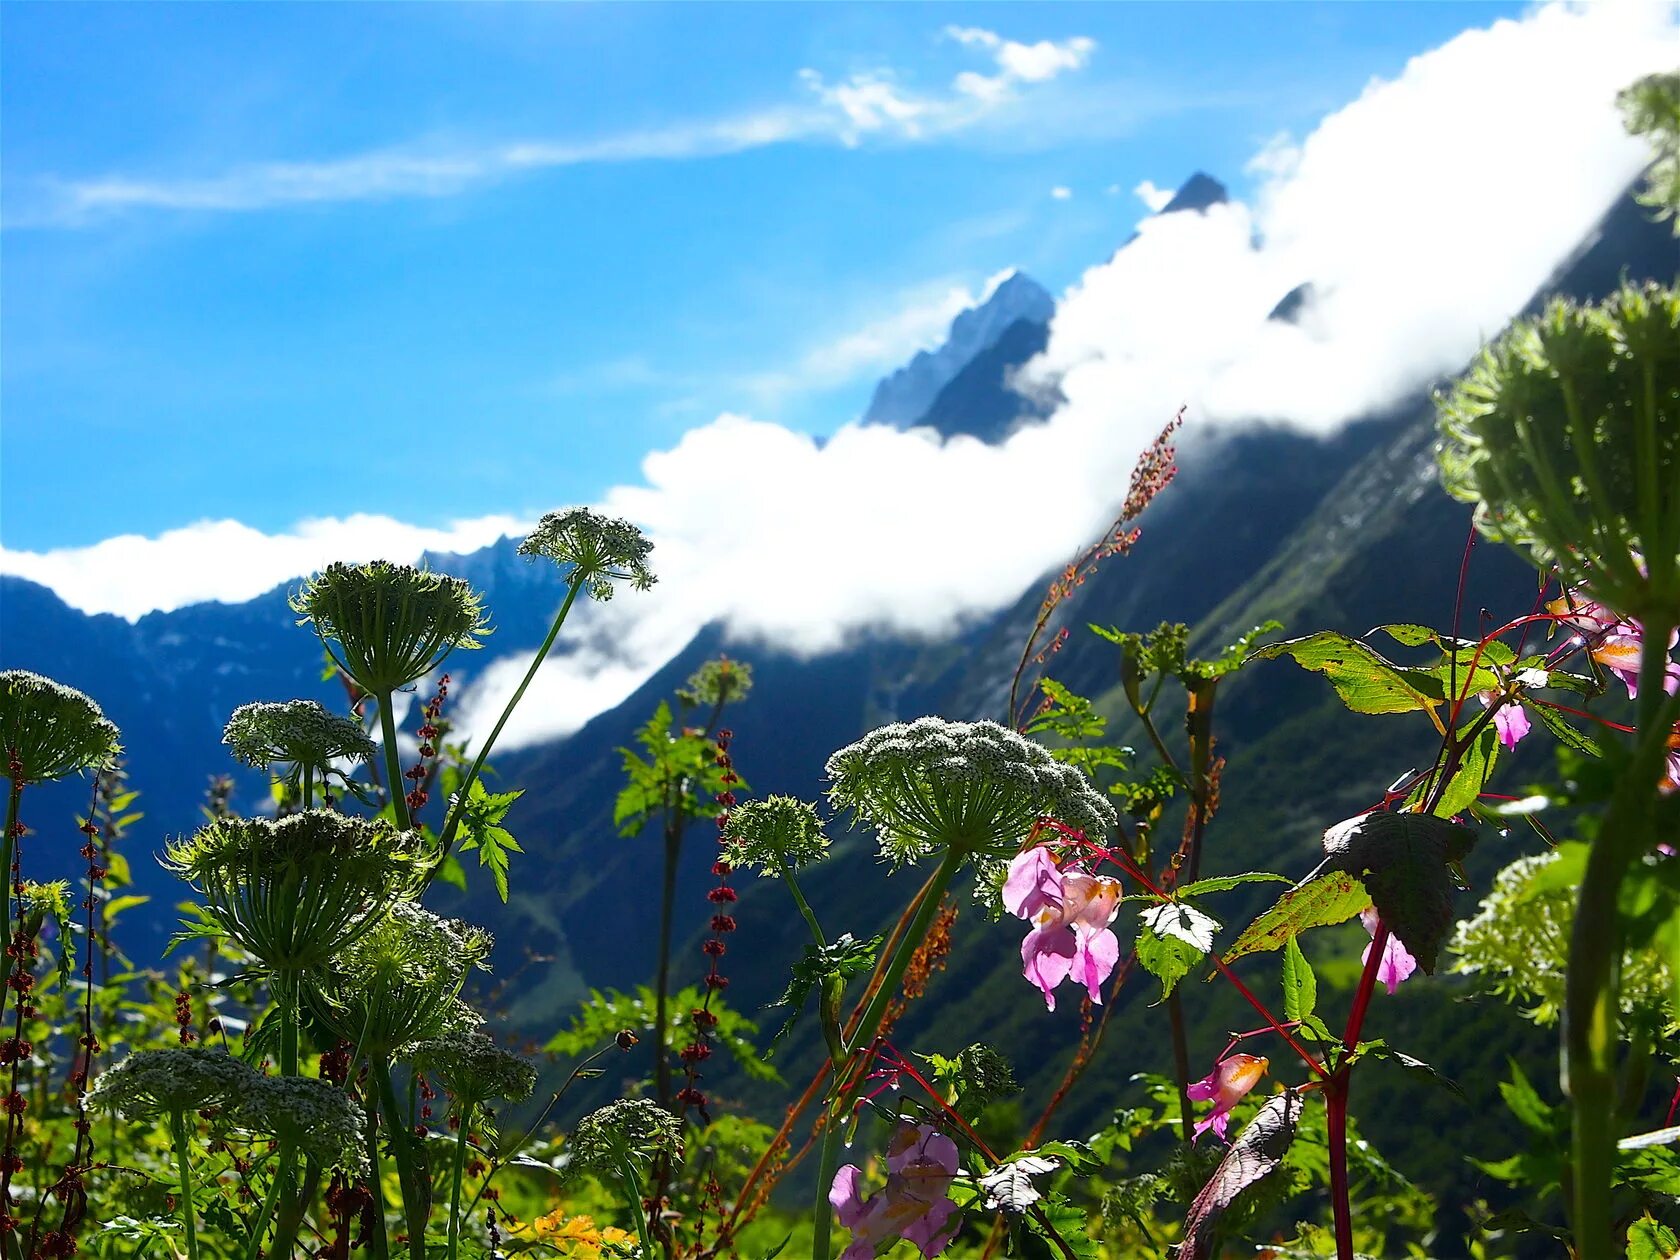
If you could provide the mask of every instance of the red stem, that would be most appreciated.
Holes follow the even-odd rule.
[[[1352,1236],[1351,1208],[1346,1155],[1346,1132],[1350,1078],[1349,1067],[1344,1059],[1325,1087],[1331,1191],[1338,1260],[1356,1260]],[[1374,993],[1378,971],[1389,937],[1388,927],[1379,921],[1362,973],[1342,1040],[1343,1049],[1350,1055],[1359,1044],[1360,1033]]]

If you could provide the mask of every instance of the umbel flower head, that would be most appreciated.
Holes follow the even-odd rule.
[[[440,1036],[477,1020],[457,999],[470,969],[483,966],[493,943],[488,933],[464,922],[442,918],[409,901],[398,901],[365,932],[342,949],[326,965],[305,976],[304,995],[312,1014],[336,1036],[360,1045],[369,1056],[386,1057],[407,1044]]]
[[[365,691],[384,696],[429,674],[453,648],[476,649],[489,630],[481,599],[463,580],[405,565],[380,560],[360,565],[334,563],[311,578],[290,599],[291,608],[300,615],[299,624],[311,623],[342,671]]]
[[[761,800],[748,802],[733,810],[721,835],[724,861],[735,867],[758,866],[765,877],[778,876],[784,871],[795,871],[824,857],[829,843],[814,806],[795,797],[774,795]]]
[[[546,514],[517,550],[527,558],[546,557],[559,565],[568,584],[586,586],[591,597],[598,601],[611,600],[616,582],[629,582],[635,590],[648,591],[657,579],[645,563],[653,545],[636,526],[621,518],[610,517],[580,506]]]
[[[42,782],[85,770],[107,768],[120,750],[119,733],[94,701],[80,692],[28,671],[8,670],[0,673],[0,774],[27,782]]]
[[[752,668],[749,664],[724,656],[705,661],[690,677],[685,687],[679,690],[678,695],[683,702],[692,706],[709,708],[727,703],[737,703],[745,699],[751,691],[753,683]]]
[[[130,1120],[144,1120],[234,1103],[265,1078],[245,1063],[222,1050],[205,1047],[184,1047],[176,1049],[137,1051],[103,1072],[88,1097],[90,1106],[117,1112]]]
[[[302,1077],[267,1077],[258,1075],[241,1089],[231,1108],[230,1123],[236,1129],[285,1142],[296,1151],[326,1167],[338,1167],[357,1173],[365,1167],[363,1111],[342,1089],[324,1080]]]
[[[377,748],[357,721],[330,713],[315,700],[299,699],[289,701],[249,703],[236,708],[225,727],[223,741],[242,764],[259,769],[280,763],[326,771],[335,760],[371,761]]]
[[[517,1103],[528,1098],[534,1089],[537,1077],[536,1067],[524,1058],[497,1046],[489,1036],[477,1030],[462,1030],[420,1042],[410,1048],[406,1055],[416,1068],[439,1077],[453,1096],[464,1105],[481,1103],[494,1098]]]
[[[680,1121],[670,1112],[650,1099],[620,1099],[586,1116],[580,1121],[566,1145],[570,1158],[569,1168],[578,1172],[589,1172],[608,1177],[618,1177],[625,1161],[643,1165],[662,1153],[676,1165],[684,1158]]]
[[[286,971],[318,965],[375,926],[382,908],[417,885],[421,868],[418,841],[413,833],[399,833],[384,822],[350,817],[326,810],[306,810],[279,820],[229,818],[213,820],[189,837],[168,843],[163,865],[193,885],[206,901],[209,914],[223,932],[270,969]]]
[[[1113,809],[1078,769],[1053,759],[1045,749],[995,722],[954,722],[926,716],[910,723],[885,725],[833,754],[827,762],[830,801],[876,827],[883,856],[902,864],[951,847],[974,857],[1012,857],[1038,816],[1052,816],[1067,825],[1101,837],[1114,823]]]
[[[1542,569],[1556,564],[1569,584],[1589,587],[1596,597],[1633,619],[1673,625],[1680,615],[1680,292],[1649,285],[1624,288],[1598,307],[1554,300],[1539,317],[1518,323],[1492,347],[1448,396],[1438,399],[1443,482],[1454,496],[1477,504],[1476,522],[1484,534],[1529,550]]]

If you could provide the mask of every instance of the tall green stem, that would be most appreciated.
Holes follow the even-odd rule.
[[[460,1106],[459,1123],[452,1177],[450,1215],[448,1229],[447,1260],[456,1260],[458,1248],[461,1197],[467,1144],[474,1108],[470,1101],[463,1101]]]
[[[655,1058],[655,1097],[661,1106],[669,1107],[671,1100],[671,1073],[667,1041],[669,1021],[670,960],[676,885],[682,838],[681,812],[667,825],[661,895],[658,960],[655,981],[655,1022],[653,1051]]]
[[[1625,765],[1588,857],[1579,891],[1571,938],[1564,1024],[1563,1073],[1573,1115],[1573,1225],[1577,1260],[1607,1260],[1619,1250],[1613,1235],[1612,1177],[1616,1146],[1616,1072],[1619,1043],[1620,975],[1625,934],[1618,910],[1619,891],[1629,870],[1656,840],[1652,811],[1667,749],[1667,737],[1675,706],[1664,691],[1669,625],[1646,624],[1643,643],[1637,733],[1633,755]]]
[[[262,1254],[261,1243],[270,1221],[274,1214],[279,1197],[281,1184],[277,1166],[275,1173],[271,1175],[269,1185],[250,1233],[245,1254],[247,1260],[261,1260]]]
[[[779,863],[778,871],[788,888],[799,910],[809,927],[817,947],[821,949],[826,947],[826,941],[817,918],[802,893],[791,870]]]
[[[199,1260],[196,1229],[193,1182],[191,1173],[184,1117],[180,1111],[171,1112],[170,1122],[172,1138],[177,1159],[180,1187],[180,1206],[185,1235],[188,1260]]]
[[[498,738],[553,645],[582,586],[581,580],[574,580],[568,584],[567,593],[545,638],[532,660],[531,664],[477,754],[460,786],[456,803],[451,806],[441,833],[439,858],[434,870],[441,868],[443,857],[447,856],[460,825],[463,809],[471,787],[477,780]]]
[[[4,835],[0,843],[0,894],[0,1017],[4,1014],[11,967],[10,945],[12,932],[11,917],[12,869],[16,848],[16,837],[23,783],[12,778],[9,782]]]
[[[389,1248],[387,1235],[383,1175],[383,1159],[378,1138],[378,1123],[379,1109],[373,1099],[364,1099],[366,1143],[370,1178],[369,1188],[373,1199],[372,1209],[375,1217],[370,1250],[374,1260],[388,1260]]]
[[[313,794],[313,767],[306,763],[301,768],[301,793],[302,807],[305,811],[311,808]]]
[[[912,957],[924,940],[950,884],[966,855],[962,849],[948,848],[939,868],[923,893],[923,899],[857,1025],[851,1045],[851,1054],[846,1064],[837,1069],[823,1133],[814,1206],[813,1260],[831,1260],[833,1212],[828,1196],[838,1161],[839,1134],[853,1090],[848,1084],[853,1064],[870,1049]]]
[[[626,1156],[621,1163],[621,1176],[623,1188],[640,1243],[640,1256],[650,1258],[655,1254],[646,1215],[643,1206],[640,1180],[630,1159]]]
[[[425,1260],[425,1236],[429,1207],[411,1134],[401,1113],[387,1061],[375,1058],[369,1064],[376,1081],[393,1155],[396,1160],[408,1234],[410,1253],[414,1260]]]
[[[396,736],[396,727],[391,696],[386,691],[377,694],[378,711],[381,727],[387,787],[398,827],[405,832],[411,828],[412,822],[404,789]]]

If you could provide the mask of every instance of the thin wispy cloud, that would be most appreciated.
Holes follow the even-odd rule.
[[[790,143],[930,142],[966,132],[1018,110],[1027,95],[1062,75],[1085,68],[1096,47],[1091,38],[1020,43],[980,28],[948,28],[951,40],[991,62],[989,73],[966,69],[944,86],[920,90],[889,68],[858,72],[833,83],[812,67],[798,71],[799,95],[780,105],[725,118],[684,122],[600,137],[499,141],[437,149],[402,143],[332,159],[243,163],[207,175],[156,177],[124,173],[87,177],[43,175],[25,182],[22,208],[8,214],[7,227],[82,226],[121,211],[247,212],[290,206],[452,196],[528,173],[580,165],[713,158]]]

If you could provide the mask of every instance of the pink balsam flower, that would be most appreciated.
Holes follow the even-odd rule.
[[[841,1226],[850,1230],[853,1238],[839,1260],[872,1260],[880,1246],[902,1239],[912,1242],[927,1260],[940,1255],[952,1241],[960,1224],[957,1207],[947,1194],[960,1165],[957,1144],[929,1124],[902,1124],[894,1134],[887,1151],[888,1180],[884,1189],[865,1197],[861,1188],[862,1171],[850,1164],[838,1170],[828,1196]]]
[[[1378,965],[1377,978],[1384,985],[1391,996],[1395,994],[1399,985],[1416,971],[1418,964],[1396,935],[1390,930],[1385,944],[1383,956]],[[1361,912],[1361,921],[1367,931],[1373,938],[1373,943],[1365,948],[1361,957],[1361,965],[1368,963],[1377,930],[1381,921],[1374,905]]]
[[[1230,1110],[1259,1083],[1269,1064],[1269,1059],[1238,1053],[1221,1059],[1207,1077],[1190,1085],[1186,1092],[1192,1101],[1212,1101],[1216,1104],[1209,1114],[1195,1123],[1192,1141],[1197,1140],[1205,1131],[1212,1129],[1221,1141],[1226,1141]]]
[[[1640,667],[1644,646],[1644,627],[1637,621],[1625,618],[1578,592],[1571,592],[1564,597],[1546,604],[1546,609],[1558,622],[1574,631],[1595,661],[1615,676],[1627,687],[1629,699],[1637,699]],[[1680,665],[1668,660],[1664,674],[1664,688],[1670,695],[1680,689]],[[1670,633],[1667,646],[1671,651],[1680,640],[1680,631]]]
[[[1060,870],[1048,849],[1040,845],[1011,860],[1002,898],[1006,910],[1034,925],[1021,945],[1024,976],[1043,991],[1048,1009],[1055,1010],[1054,989],[1071,975],[1097,1004],[1101,1002],[1101,984],[1112,974],[1119,957],[1119,941],[1109,926],[1117,915],[1121,894],[1120,881],[1076,870]]]
[[[1516,745],[1531,730],[1531,721],[1522,706],[1515,700],[1503,701],[1498,691],[1487,691],[1478,694],[1483,706],[1489,708],[1496,706],[1492,721],[1499,739],[1507,749],[1514,749]]]

